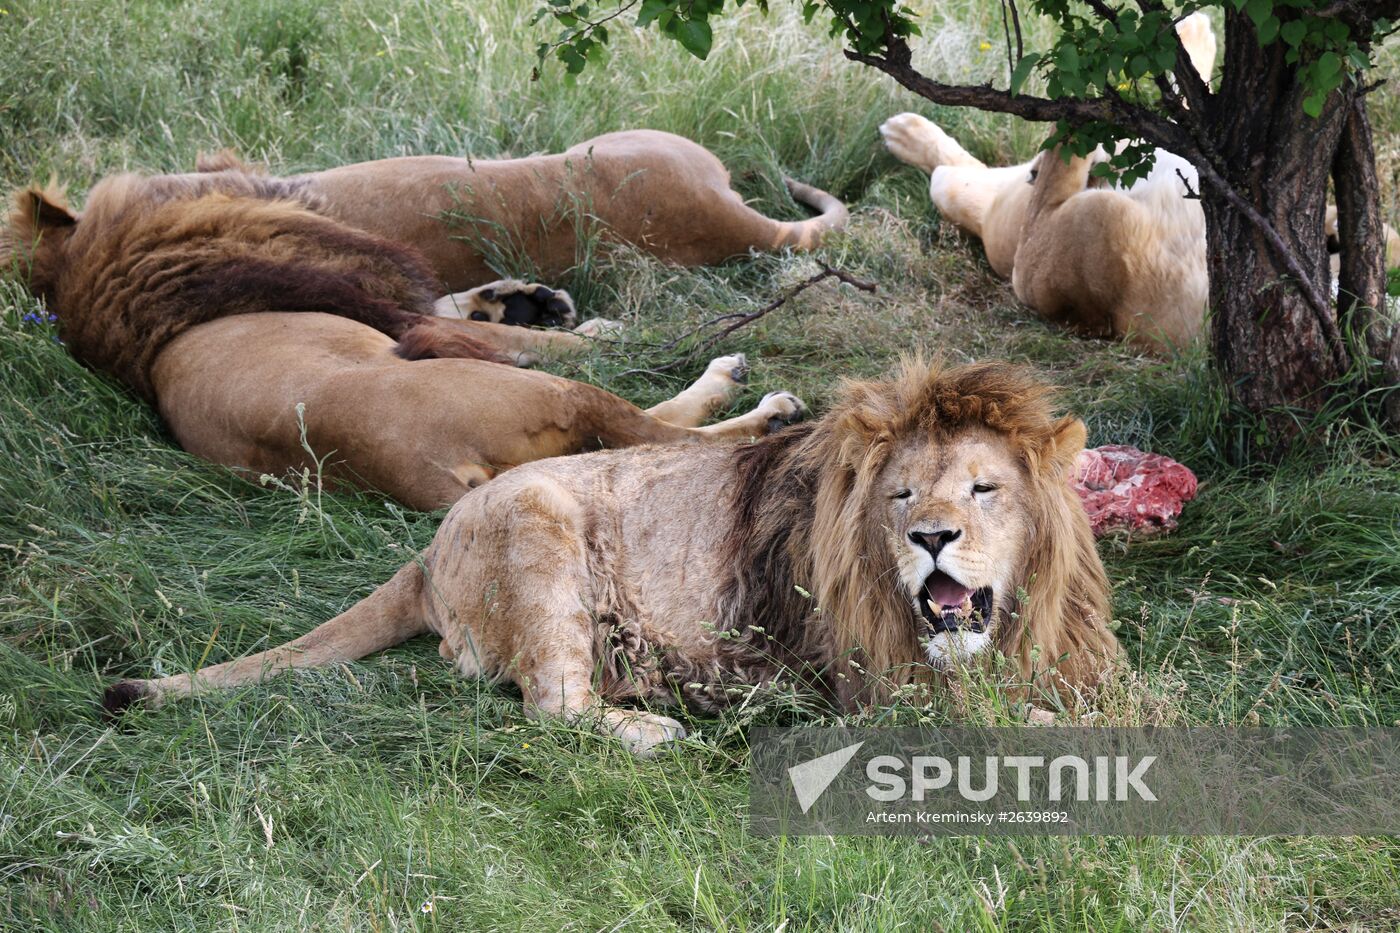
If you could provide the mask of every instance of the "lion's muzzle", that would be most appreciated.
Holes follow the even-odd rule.
[[[925,579],[916,600],[922,623],[922,634],[926,642],[926,650],[930,663],[936,667],[946,667],[956,659],[964,659],[980,653],[992,643],[988,630],[991,623],[994,601],[992,587],[976,589],[965,586],[947,573],[936,570]]]
[[[985,633],[990,622],[993,605],[993,592],[991,587],[983,587],[975,590],[962,584],[947,573],[936,570],[925,579],[918,596],[918,606],[928,635],[964,630],[976,633]]]

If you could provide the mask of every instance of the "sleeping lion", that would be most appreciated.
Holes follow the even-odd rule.
[[[983,243],[989,264],[998,275],[1011,279],[1016,297],[1043,317],[1089,336],[1123,338],[1144,350],[1162,352],[1194,342],[1202,327],[1209,295],[1205,217],[1200,202],[1196,168],[1181,157],[1158,148],[1150,175],[1126,188],[1111,188],[1089,174],[1094,162],[1107,158],[1102,151],[1087,157],[1069,157],[1057,148],[1018,166],[989,167],[971,155],[944,130],[918,114],[906,113],[892,117],[879,128],[887,148],[896,158],[930,173],[930,197],[942,216]],[[1177,24],[1178,36],[1199,75],[1209,84],[1216,53],[1216,40],[1205,13],[1195,12]],[[1400,235],[1384,226],[1387,268],[1400,266]],[[1336,248],[1336,209],[1329,206],[1325,225],[1330,247]]]
[[[526,261],[538,277],[552,280],[579,264],[581,243],[596,231],[603,243],[627,243],[666,261],[686,266],[711,264],[756,251],[815,248],[827,232],[843,227],[849,216],[844,204],[830,194],[791,179],[784,179],[793,198],[821,213],[797,222],[775,221],[750,208],[730,186],[730,175],[719,159],[698,143],[673,134],[649,129],[608,133],[579,143],[562,153],[511,159],[478,159],[443,156],[412,156],[371,161],[278,179],[301,201],[327,216],[419,252],[437,276],[444,292],[465,291],[500,277],[491,267],[497,260]],[[224,177],[251,172],[230,153],[200,159],[199,173]]]
[[[429,547],[371,595],[306,635],[275,649],[187,674],[116,683],[105,694],[106,709],[257,682],[286,668],[320,667],[354,660],[427,632],[441,639],[440,653],[465,676],[503,677],[519,685],[529,714],[588,721],[641,755],[686,734],[675,718],[619,705],[631,700],[711,711],[752,688],[788,678],[811,684],[843,706],[882,701],[900,684],[933,681],[954,665],[977,662],[995,650],[1015,660],[1025,682],[1072,697],[1093,687],[1121,656],[1110,621],[1110,589],[1083,509],[1066,480],[1086,437],[1081,421],[1053,414],[1046,389],[1010,365],[991,363],[948,368],[911,363],[890,380],[850,383],[827,416],[749,444],[643,448],[554,459],[519,467],[463,497],[447,515]]]
[[[1196,187],[1196,171],[1184,159],[1158,148],[1152,173],[1127,189],[1108,188],[1089,175],[1092,163],[1105,155],[1070,158],[1056,148],[1020,166],[988,167],[974,157],[939,127],[918,114],[903,113],[889,119],[879,128],[887,149],[897,158],[930,173],[930,196],[941,215],[983,243],[989,263],[997,274],[1011,279],[1018,299],[1045,317],[1090,336],[1126,338],[1151,352],[1192,342],[1201,328],[1208,296],[1205,245],[1205,219],[1198,200],[1188,199],[1188,186]],[[1176,29],[1196,71],[1209,83],[1216,53],[1216,40],[1204,12],[1184,17]]]
[[[753,437],[800,416],[802,403],[788,392],[769,393],[752,412],[711,426],[703,423],[735,397],[748,369],[742,356],[720,357],[687,391],[646,411],[600,388],[510,364],[589,345],[581,334],[508,326],[514,316],[572,324],[573,307],[560,292],[508,280],[439,300],[437,277],[416,251],[318,213],[278,179],[233,172],[201,176],[112,176],[93,187],[81,212],[72,210],[57,191],[31,188],[16,193],[8,222],[0,231],[0,268],[13,265],[55,315],[64,345],[80,361],[119,380],[155,406],[181,447],[199,456],[254,475],[315,471],[328,482],[376,489],[413,509],[445,508],[469,489],[522,462],[603,447]]]

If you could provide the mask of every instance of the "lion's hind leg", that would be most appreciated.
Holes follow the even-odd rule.
[[[583,600],[591,590],[583,509],[573,495],[552,481],[542,480],[523,487],[511,497],[514,523],[502,556],[511,571],[497,599],[510,605],[504,617],[529,624],[516,632],[513,656],[506,666],[507,673],[521,689],[526,713],[535,718],[551,717],[588,725],[622,740],[635,755],[651,756],[662,743],[685,738],[685,730],[677,720],[651,713],[605,706],[594,684],[600,674],[595,637],[596,624]]]
[[[761,436],[781,429],[800,420],[806,412],[806,405],[791,392],[777,391],[766,394],[755,409],[748,413],[715,424],[693,429],[694,433],[713,439],[741,439]]]
[[[917,114],[906,113],[890,118],[879,128],[887,149],[897,158],[930,173],[929,192],[932,203],[942,216],[968,234],[980,238],[993,238],[998,242],[987,242],[988,256],[1000,274],[1009,275],[1015,248],[1015,234],[1020,224],[1014,198],[1007,199],[1006,195],[1024,187],[1029,178],[1030,165],[990,167],[974,157],[937,125]],[[1000,214],[1013,216],[994,217],[999,201],[1007,204]],[[1011,231],[1002,230],[1009,224]]]
[[[937,168],[944,166],[987,167],[971,155],[940,127],[922,116],[914,113],[902,113],[888,119],[878,128],[888,151],[901,161],[917,167],[930,174]]]

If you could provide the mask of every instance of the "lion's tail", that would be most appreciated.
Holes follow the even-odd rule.
[[[109,715],[118,715],[133,703],[144,700],[156,705],[168,698],[256,683],[284,669],[323,667],[358,659],[430,631],[421,608],[425,582],[422,566],[416,561],[403,567],[387,582],[351,608],[300,637],[278,647],[240,659],[208,667],[195,672],[148,680],[126,680],[114,684],[106,690],[102,704]]]
[[[812,249],[819,245],[825,233],[843,228],[849,220],[849,212],[844,203],[834,196],[824,191],[785,176],[784,181],[791,195],[795,200],[820,212],[817,216],[804,221],[780,223],[781,233],[776,247],[790,246],[799,249]]]

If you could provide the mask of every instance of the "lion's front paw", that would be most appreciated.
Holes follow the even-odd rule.
[[[553,289],[538,283],[526,283],[511,278],[440,298],[434,305],[434,314],[438,316],[510,325],[573,328],[577,322],[577,313],[573,300],[566,291]]]
[[[757,410],[767,418],[766,424],[769,434],[801,419],[806,411],[806,405],[796,396],[786,391],[777,391],[764,396]]]
[[[708,364],[705,375],[730,382],[736,385],[746,384],[750,370],[745,354],[739,353],[732,355],[716,358]]]
[[[624,325],[620,322],[602,318],[593,318],[583,322],[573,329],[573,333],[590,338],[602,338],[619,336],[624,329]]]
[[[686,729],[676,720],[669,717],[638,711],[610,710],[606,718],[607,724],[612,734],[624,742],[632,753],[640,757],[653,757],[661,744],[686,738]]]

